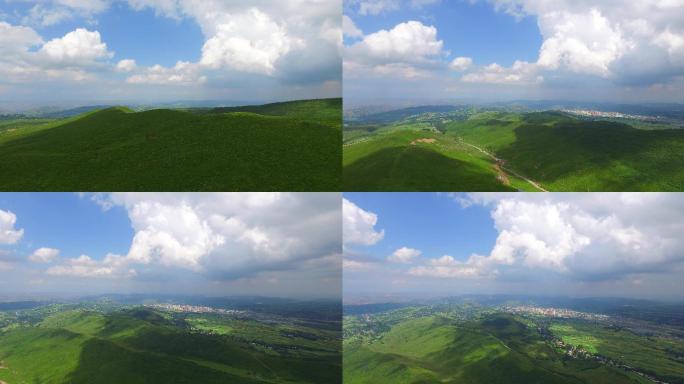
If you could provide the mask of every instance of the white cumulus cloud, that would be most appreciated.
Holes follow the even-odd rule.
[[[450,68],[457,71],[463,71],[467,70],[472,66],[473,62],[472,58],[468,57],[456,57],[450,64]]]
[[[23,236],[24,230],[15,228],[17,218],[15,214],[9,211],[0,210],[0,244],[14,244],[20,240]]]
[[[58,63],[71,64],[86,64],[94,62],[99,59],[110,58],[115,54],[108,51],[106,43],[102,42],[99,31],[92,31],[82,28],[78,28],[62,37],[53,39],[43,45],[39,52],[50,60]]]
[[[132,205],[129,210],[129,216],[136,232],[127,257],[133,262],[147,264],[156,261],[164,265],[181,267],[195,270],[200,269],[200,259],[211,252],[219,246],[225,243],[225,238],[213,230],[205,219],[203,220],[193,208],[186,204],[171,205],[158,202],[143,200]]]
[[[29,48],[43,43],[43,41],[36,31],[29,27],[21,26],[14,26],[6,22],[0,21],[0,52],[3,56],[5,60],[10,59],[9,55],[19,53],[25,53]]]
[[[400,9],[400,4],[399,0],[363,0],[359,1],[358,8],[358,13],[362,15],[377,15],[384,12],[392,11]]]
[[[399,263],[403,263],[407,264],[412,262],[414,258],[419,257],[422,253],[421,251],[416,249],[405,247],[401,247],[393,252],[388,258],[389,261]]]
[[[32,254],[28,257],[31,262],[38,263],[50,263],[54,261],[58,256],[60,251],[58,249],[50,248],[43,247],[35,250]]]
[[[390,30],[381,30],[365,36],[362,41],[354,44],[348,50],[349,54],[354,61],[367,61],[373,63],[395,63],[399,62],[410,63],[423,60],[440,54],[443,46],[443,41],[437,39],[437,29],[433,26],[427,26],[418,21],[409,21],[397,25]]]
[[[119,61],[116,66],[116,69],[121,72],[130,72],[136,69],[137,67],[136,61],[131,59],[126,59]]]
[[[498,235],[495,243],[488,255],[474,254],[462,261],[449,256],[430,260],[425,265],[409,270],[412,275],[444,277],[465,277],[518,275],[530,272],[556,274],[579,280],[596,280],[626,276],[633,273],[662,272],[684,262],[681,252],[684,242],[679,234],[684,230],[684,224],[679,218],[684,209],[684,201],[675,194],[653,194],[643,193],[633,194],[586,193],[582,194],[550,194],[539,196],[522,196],[506,194],[471,194],[470,199],[472,204],[480,204],[491,208],[491,213]]]
[[[275,72],[276,62],[289,51],[296,42],[289,36],[285,27],[277,23],[268,15],[254,8],[240,14],[227,14],[222,17],[223,21],[219,22],[214,35],[206,41],[202,49],[201,63],[211,68],[216,69],[226,67],[245,72],[253,72],[271,75]]]
[[[667,1],[636,0],[627,2],[612,0],[598,2],[587,0],[574,1],[564,0],[491,0],[495,6],[517,17],[529,15],[536,16],[543,41],[536,64],[543,70],[565,72],[603,77],[619,83],[642,83],[647,85],[669,81],[674,77],[684,75],[684,26],[681,22],[681,15],[684,10],[684,3],[678,0]]]
[[[352,37],[360,37],[364,36],[362,30],[358,28],[354,22],[349,16],[345,15],[343,15],[343,32],[345,36]]]
[[[158,65],[141,69],[140,73],[128,77],[126,81],[131,84],[146,84],[169,85],[189,86],[206,83],[208,77],[203,75],[201,69],[197,64],[179,61],[175,66],[169,68]]]
[[[136,272],[133,268],[128,268],[128,263],[126,259],[120,255],[108,254],[102,261],[94,260],[85,254],[78,257],[67,260],[65,264],[50,267],[46,272],[49,276],[88,278],[107,278],[111,279],[118,278],[127,278],[136,276]]]
[[[372,245],[383,239],[384,235],[384,230],[378,231],[375,228],[378,218],[375,213],[366,211],[344,197],[342,210],[343,228],[343,242],[347,244]]]
[[[238,279],[269,271],[296,270],[302,268],[335,268],[334,262],[341,259],[341,214],[339,204],[339,194],[257,193],[176,194],[172,193],[133,193],[123,194],[98,195],[98,201],[108,200],[107,206],[122,206],[128,213],[134,233],[128,253],[124,255],[109,255],[103,260],[82,257],[48,269],[51,275],[82,275],[93,273],[97,276],[134,276],[140,270],[165,268],[192,272],[211,276],[217,279]]]
[[[407,273],[414,276],[445,278],[472,278],[481,276],[483,271],[481,271],[474,263],[472,259],[468,262],[463,262],[456,260],[453,256],[445,255],[439,258],[429,260],[426,265],[410,268]]]
[[[200,26],[205,37],[200,64],[208,70],[258,74],[272,77],[295,76],[303,68],[309,68],[311,72],[325,72],[327,79],[339,79],[340,74],[335,72],[334,58],[339,61],[342,32],[342,21],[340,17],[341,0],[293,0],[285,2],[262,2],[210,0],[200,1],[164,0],[129,0],[129,4],[135,9],[152,8],[160,15],[177,19],[188,18],[194,19]],[[326,55],[325,60],[321,60],[320,55]]]
[[[517,61],[510,67],[504,67],[496,63],[491,64],[477,69],[462,76],[461,80],[465,82],[472,83],[510,84],[533,84],[540,83],[544,80],[543,76],[539,74],[538,66],[532,63],[521,61]]]
[[[397,25],[389,30],[381,30],[367,35],[361,40],[345,48],[344,63],[344,71],[346,76],[362,78],[372,78],[378,76],[394,76],[406,78],[419,78],[429,75],[429,71],[439,64],[439,57],[444,54],[442,50],[444,43],[437,38],[437,29],[433,26],[425,25],[418,21],[408,21]]]

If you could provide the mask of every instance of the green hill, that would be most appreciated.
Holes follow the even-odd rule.
[[[346,191],[424,191],[451,190],[490,191],[513,191],[520,182],[515,180],[505,183],[498,179],[497,169],[488,159],[453,139],[438,133],[402,129],[380,134],[377,139],[365,141],[345,147],[343,173],[344,187]]]
[[[639,130],[624,124],[604,121],[582,121],[559,114],[546,112],[522,115],[506,114],[493,118],[477,117],[465,122],[454,122],[449,125],[449,134],[461,137],[466,141],[486,148],[505,160],[506,165],[539,182],[548,189],[558,191],[679,191],[684,190],[684,172],[679,171],[684,162],[684,130],[677,129],[659,130]]]
[[[406,320],[394,326],[375,341],[362,341],[355,339],[344,342],[344,383],[430,383],[434,382],[479,384],[504,383],[556,383],[560,384],[583,383],[647,383],[638,376],[627,374],[595,362],[566,359],[541,339],[536,332],[508,315],[494,315],[483,320],[460,323],[440,315]]]
[[[236,338],[209,333],[192,332],[183,324],[148,309],[135,309],[106,314],[79,310],[61,312],[48,317],[38,325],[17,327],[0,333],[0,380],[13,384],[50,383],[223,383],[330,383],[340,382],[339,352],[323,349],[294,349],[290,352],[278,352],[267,347],[259,347]]]
[[[645,130],[614,122],[581,120],[556,112],[522,113],[489,112],[471,114],[465,121],[461,116],[449,117],[412,116],[410,121],[397,121],[392,124],[361,129],[349,128],[345,131],[343,182],[346,190],[383,190],[390,186],[396,190],[465,190],[469,191],[513,189],[531,191],[545,189],[554,191],[684,191],[684,129]],[[396,155],[410,150],[413,139],[403,138],[411,131],[415,137],[434,137],[437,145],[421,145],[422,149],[433,151],[430,162],[422,161],[427,155],[409,157]],[[477,174],[463,175],[455,171],[456,164],[439,158],[443,156],[462,161],[461,169],[480,169]],[[426,179],[419,185],[407,183],[406,179],[414,176]],[[388,159],[387,147],[393,147],[392,159]]]
[[[308,120],[313,120],[325,122],[337,126],[341,126],[342,122],[341,117],[342,101],[339,97],[334,99],[324,99],[304,100],[292,102],[284,102],[253,106],[225,107],[212,109],[212,113],[249,112],[263,115],[276,116],[284,116]]]
[[[282,103],[252,108],[254,111],[204,111],[154,110],[135,113],[123,108],[113,108],[91,112],[75,118],[0,131],[0,190],[71,191],[77,190],[100,191],[155,191],[159,190],[190,191],[323,191],[340,189],[340,136],[341,108],[339,99]]]

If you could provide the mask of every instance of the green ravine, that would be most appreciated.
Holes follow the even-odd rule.
[[[112,108],[90,112],[77,117],[38,124],[30,119],[24,125],[14,120],[12,127],[0,128],[0,189],[16,191],[157,191],[161,190],[176,191],[318,191],[341,190],[341,172],[341,99],[292,102],[261,106],[210,110],[153,110],[135,113],[125,108]]]

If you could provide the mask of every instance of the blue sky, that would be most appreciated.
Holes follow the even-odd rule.
[[[63,254],[78,255],[104,255],[110,252],[122,254],[127,251],[134,233],[125,210],[121,207],[115,207],[105,212],[90,200],[81,198],[74,194],[51,193],[41,194],[15,193],[2,193],[0,197],[0,207],[10,208],[17,217],[16,227],[24,229],[25,234],[21,243],[14,247],[18,252],[29,254],[41,246],[46,246],[59,249]],[[64,220],[67,215],[70,220]]]
[[[514,61],[519,59],[531,61],[535,59],[542,40],[535,18],[529,16],[519,20],[497,11],[490,5],[482,2],[473,4],[463,1],[439,2],[433,6],[421,8],[404,7],[396,11],[370,15],[356,16],[356,25],[364,31],[388,30],[407,20],[418,20],[425,24],[439,26],[439,35],[444,38],[445,51],[457,52],[461,55],[471,57],[478,62],[496,62],[510,67]],[[347,10],[354,14],[354,7],[348,4]],[[347,42],[353,41],[347,37]]]
[[[349,106],[396,101],[494,101],[524,99],[631,102],[682,102],[684,69],[684,27],[680,22],[684,6],[679,2],[596,0],[346,0],[344,8],[345,51],[344,94]]]
[[[339,297],[341,288],[340,215],[339,194],[249,194],[177,194],[173,193],[141,194],[3,193],[0,197],[0,291],[5,295],[86,295],[96,293],[152,293],[228,295],[260,295],[298,297]],[[301,222],[292,226],[294,218]]]
[[[3,110],[28,106],[106,102],[151,103],[184,100],[222,100],[226,102],[271,101],[298,98],[339,97],[341,93],[341,0],[298,0],[286,3],[240,0],[235,1],[209,0],[203,2],[143,0],[49,0],[38,2],[15,0],[0,0],[0,99]],[[303,14],[299,10],[306,6],[309,11]]]
[[[157,16],[152,8],[147,8],[140,10],[135,10],[123,3],[114,3],[106,10],[97,16],[97,20],[89,20],[91,17],[78,17],[51,25],[35,24],[34,28],[46,40],[59,38],[76,29],[82,27],[97,29],[108,46],[119,57],[135,57],[138,64],[148,66],[158,64],[169,67],[174,65],[178,61],[199,61],[201,54],[201,50],[204,40],[200,26],[196,23],[189,19],[176,20]],[[6,21],[11,21],[17,24],[21,24],[34,5],[33,3],[4,3],[7,10]]]
[[[681,255],[684,205],[684,198],[676,194],[613,194],[607,193],[555,194],[504,194],[490,193],[468,194],[418,193],[346,193],[343,211],[344,251],[344,295],[351,300],[360,297],[381,297],[387,295],[525,294],[536,295],[633,297],[682,300],[680,282],[684,275],[684,259]]]
[[[435,194],[395,193],[346,193],[345,197],[361,207],[370,207],[378,216],[378,222],[376,226],[387,234],[384,240],[368,247],[367,251],[374,256],[383,259],[397,249],[404,246],[420,249],[425,253],[434,255],[451,254],[456,257],[465,259],[472,253],[483,253],[488,251],[495,240],[497,233],[494,228],[488,210],[479,206],[464,210],[451,199]]]

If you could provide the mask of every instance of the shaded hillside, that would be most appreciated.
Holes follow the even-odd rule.
[[[581,121],[554,113],[534,113],[518,117],[509,115],[502,118],[478,119],[450,125],[450,133],[463,137],[467,141],[486,148],[504,160],[508,166],[523,174],[536,180],[549,189],[559,191],[679,191],[684,190],[684,173],[680,171],[684,163],[684,130],[675,129],[650,131],[636,129],[624,124],[600,121]]]

